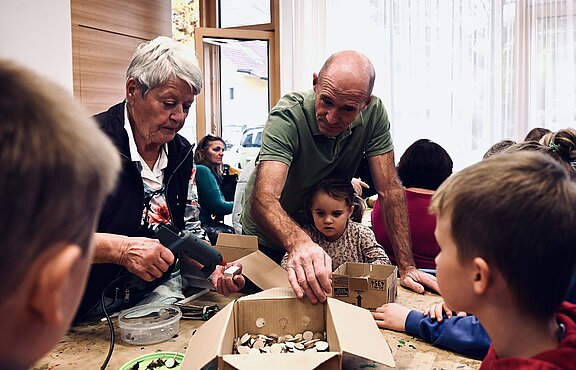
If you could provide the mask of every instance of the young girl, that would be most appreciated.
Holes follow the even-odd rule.
[[[390,264],[390,260],[381,245],[377,242],[371,228],[351,220],[354,210],[357,205],[355,192],[350,181],[337,178],[329,178],[322,181],[313,188],[307,201],[307,208],[311,213],[313,224],[308,224],[303,228],[313,241],[323,248],[331,258],[333,271],[345,262],[359,262],[379,264]],[[288,257],[287,253],[282,260],[282,266],[285,268]]]

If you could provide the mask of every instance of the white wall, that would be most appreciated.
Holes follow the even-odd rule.
[[[49,78],[71,92],[73,91],[72,54],[71,27],[71,13],[69,0],[1,0],[0,5],[0,58],[12,59],[37,72]]]

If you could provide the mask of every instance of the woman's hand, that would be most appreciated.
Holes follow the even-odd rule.
[[[226,296],[227,295],[237,292],[244,287],[245,283],[245,279],[242,273],[242,265],[238,262],[232,262],[225,265],[227,266],[218,265],[213,273],[211,274],[210,279],[215,288],[217,292]],[[240,268],[234,272],[233,275],[226,276],[225,271],[232,266]]]
[[[127,237],[122,244],[122,252],[117,263],[123,266],[130,272],[146,281],[152,281],[162,276],[174,262],[174,256],[172,252],[161,244],[158,240],[141,237]]]

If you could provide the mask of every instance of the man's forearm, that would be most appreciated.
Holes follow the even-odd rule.
[[[382,217],[386,225],[391,245],[393,249],[399,269],[403,269],[409,266],[415,266],[411,246],[410,230],[409,228],[404,190],[400,187],[396,189],[390,189],[382,192],[378,192],[379,200],[382,212]]]
[[[296,222],[285,212],[276,198],[269,196],[263,195],[252,198],[251,207],[251,215],[254,221],[270,236],[278,243],[283,246],[286,251],[290,252],[294,246],[310,240],[308,236]]]

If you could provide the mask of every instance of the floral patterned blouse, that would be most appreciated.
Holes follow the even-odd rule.
[[[342,236],[335,241],[328,241],[324,235],[316,229],[315,225],[306,225],[302,229],[310,236],[312,240],[325,250],[332,260],[332,269],[335,270],[341,265],[347,262],[355,262],[379,264],[391,264],[391,263],[382,246],[377,242],[374,234],[368,226],[349,220],[347,227]],[[284,269],[288,258],[288,252],[284,257],[281,264]]]

